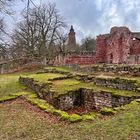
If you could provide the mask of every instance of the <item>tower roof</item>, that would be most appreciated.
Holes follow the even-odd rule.
[[[73,25],[71,25],[70,32],[74,32]]]

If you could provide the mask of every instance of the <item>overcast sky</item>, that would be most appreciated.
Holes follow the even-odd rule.
[[[68,26],[73,25],[77,36],[78,41],[79,40],[85,37],[90,35],[94,37],[95,37],[100,34],[107,33],[109,32],[111,27],[114,26],[126,26],[130,28],[130,30],[135,31],[140,31],[140,0],[50,0],[50,2],[55,2],[56,4],[57,9],[58,9],[68,25]],[[19,4],[15,6],[16,11],[20,12],[21,8],[21,3],[17,3]],[[34,0],[33,0],[35,4],[39,4],[41,0]],[[19,17],[20,16],[16,17],[15,21],[19,21]],[[42,0],[43,1],[47,3],[48,0]]]

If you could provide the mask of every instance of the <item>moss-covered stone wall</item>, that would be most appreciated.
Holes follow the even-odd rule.
[[[127,74],[131,75],[138,76],[140,75],[140,65],[130,65],[124,64],[124,65],[106,64],[95,64],[91,65],[83,66],[76,65],[72,66],[74,65],[68,66],[72,68],[70,69],[73,69],[79,72],[92,73],[92,74],[100,72],[111,73],[113,73],[123,75]]]
[[[139,98],[139,96],[133,96],[129,97],[127,96],[115,95],[110,92],[102,91],[98,92],[96,91],[95,93],[94,89],[89,89],[83,88],[85,87],[75,90],[66,92],[65,94],[61,94],[57,96],[53,96],[55,95],[57,91],[53,91],[51,87],[51,83],[40,83],[31,78],[25,77],[20,77],[19,80],[19,82],[34,90],[40,98],[44,99],[58,109],[65,110],[67,110],[82,106],[83,106],[88,110],[95,110],[93,109],[99,110],[104,107],[110,108],[119,106],[124,105],[131,102],[133,100],[137,98]]]
[[[95,84],[98,85],[106,87],[110,87],[116,89],[125,90],[139,92],[139,90],[140,84],[135,80],[126,79],[120,78],[106,78],[100,77],[102,78],[95,78]]]

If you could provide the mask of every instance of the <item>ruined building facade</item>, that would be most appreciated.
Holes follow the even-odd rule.
[[[93,64],[95,59],[94,60],[95,52],[78,52],[77,54],[76,49],[77,48],[76,41],[76,34],[72,25],[71,26],[68,36],[68,41],[66,47],[66,52],[65,56],[60,54],[61,55],[59,55],[55,58],[54,65],[68,65],[79,64],[84,65],[89,64]]]
[[[73,53],[75,49],[76,43],[75,32],[73,28],[73,26],[72,25],[68,36],[68,43],[67,47],[69,48],[70,52],[67,56],[57,58],[58,61],[54,61],[58,63],[54,63],[60,65],[62,64],[64,65],[67,64],[80,64],[82,65],[99,63],[114,64],[140,64],[140,32],[132,32],[126,27],[115,27],[111,28],[110,33],[97,36],[96,41],[96,52],[82,52],[79,54]]]
[[[96,53],[95,60],[96,58],[96,63],[106,63],[123,64],[140,64],[140,41],[138,40],[140,37],[140,32],[132,32],[126,27],[113,27],[110,32],[111,33],[97,36],[96,43]]]

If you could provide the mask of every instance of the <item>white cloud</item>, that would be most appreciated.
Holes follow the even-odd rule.
[[[77,34],[78,40],[79,40],[85,36],[91,35],[96,36],[96,35],[105,33],[109,32],[110,28],[113,26],[127,26],[134,31],[140,31],[140,25],[139,27],[140,19],[140,0],[43,0],[41,1],[48,2],[46,1],[55,2],[58,9],[65,19],[69,26],[73,23],[75,30]],[[33,0],[35,4],[39,4],[41,0]]]

